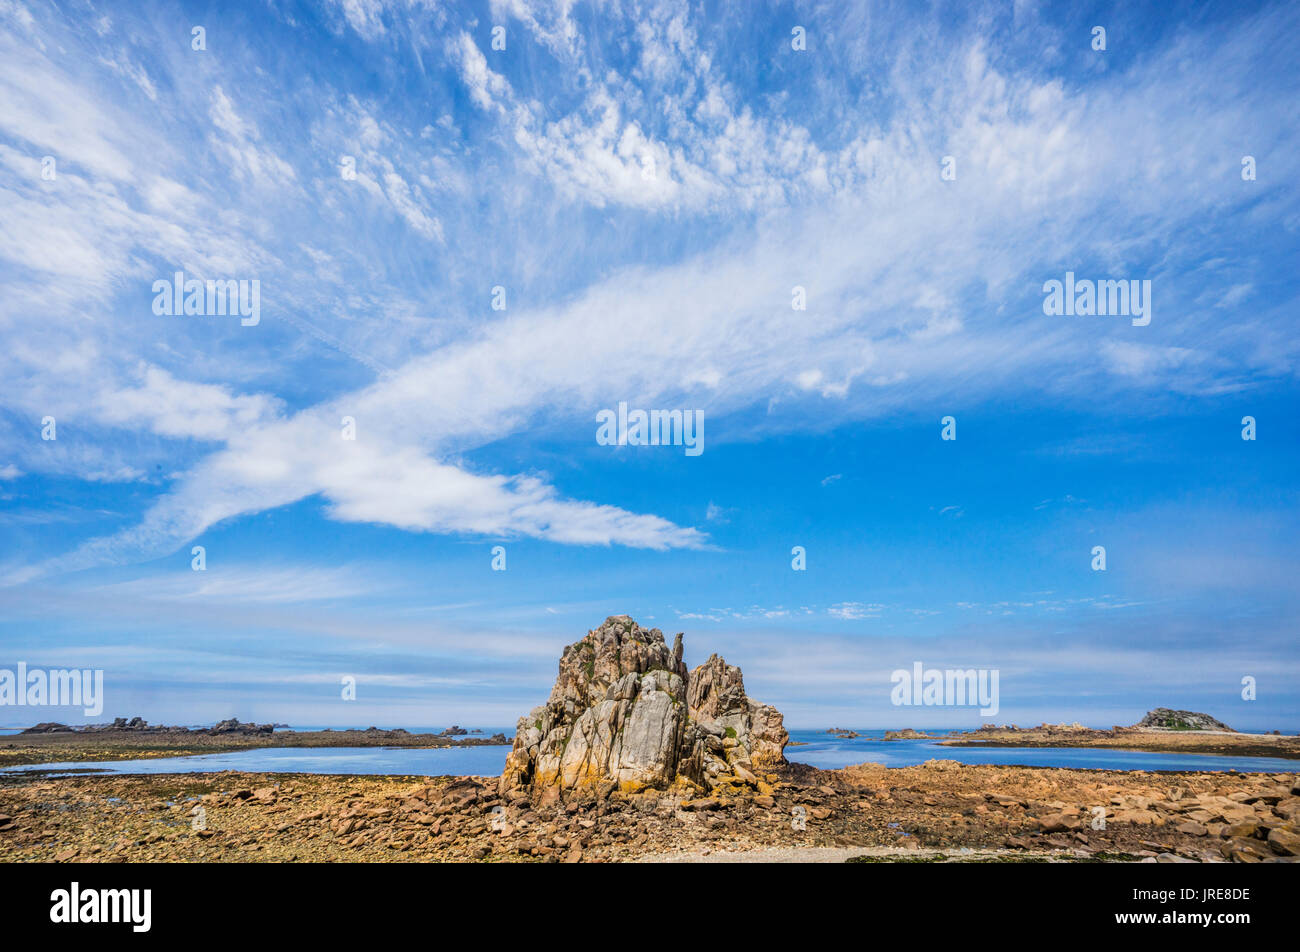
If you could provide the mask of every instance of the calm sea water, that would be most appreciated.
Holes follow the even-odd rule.
[[[944,747],[934,740],[883,741],[884,730],[858,731],[860,738],[842,739],[817,731],[791,731],[791,741],[807,741],[807,746],[786,747],[786,758],[829,770],[868,761],[894,767],[916,765],[931,759],[952,760],[968,764],[991,764],[1121,770],[1231,770],[1259,772],[1300,772],[1300,760],[1273,758],[1172,754],[1090,748],[1000,748]]]
[[[860,731],[860,738],[842,739],[814,730],[793,730],[790,739],[806,743],[785,749],[789,760],[828,769],[869,762],[898,767],[919,764],[934,758],[969,763],[1123,770],[1157,770],[1275,772],[1300,772],[1300,761],[1271,758],[1189,755],[1078,748],[982,748],[942,747],[932,740],[883,741],[884,731]],[[435,776],[450,775],[498,776],[502,771],[509,746],[424,749],[398,748],[270,748],[183,757],[156,758],[105,763],[75,762],[4,768],[1,773],[36,769],[58,773],[90,771],[115,774],[193,773],[232,770],[251,772]]]
[[[291,730],[301,732],[308,732],[330,730],[339,731],[350,730],[365,731],[370,725],[355,725],[348,727],[296,726],[286,728],[276,727],[276,733]],[[474,732],[466,736],[473,737],[488,736],[498,732],[513,736],[514,729],[513,725],[506,727],[480,728],[464,728]],[[409,734],[432,734],[441,733],[447,726],[439,727],[424,727],[404,728]],[[13,735],[21,733],[25,727],[0,727],[0,735]],[[212,724],[204,725],[187,725],[192,729],[210,728]]]
[[[68,762],[2,769],[6,773],[37,769],[57,774],[90,772],[106,774],[206,773],[233,770],[249,772],[439,776],[446,775],[498,775],[502,772],[509,746],[423,749],[399,748],[270,748],[201,755],[106,762]]]

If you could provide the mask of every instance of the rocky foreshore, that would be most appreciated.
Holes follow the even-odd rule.
[[[246,724],[232,718],[208,728],[196,728],[149,725],[140,718],[118,718],[112,723],[74,728],[59,724],[40,724],[16,734],[0,735],[0,767],[67,761],[97,762],[219,753],[246,749],[276,747],[389,747],[434,748],[457,746],[507,746],[513,741],[503,734],[471,737],[461,733],[416,734],[401,728],[383,729],[299,731],[274,729],[279,725]]]
[[[564,800],[541,804],[523,794],[501,793],[498,777],[418,778],[243,774],[0,778],[0,862],[241,861],[613,861],[713,854],[775,855],[804,849],[804,858],[865,854],[876,859],[995,859],[1004,861],[1293,862],[1300,858],[1300,778],[1292,774],[1156,773],[976,766],[934,760],[920,766],[889,769],[873,764],[826,772],[795,764],[777,768],[766,792],[735,785],[712,797],[649,789],[625,794],[612,783],[587,786]]]
[[[788,762],[783,717],[775,708],[749,698],[739,668],[714,655],[689,671],[683,661],[682,634],[670,646],[660,631],[614,615],[565,649],[547,702],[521,718],[502,776],[444,778],[245,773],[47,777],[38,773],[0,775],[0,862],[540,861],[591,862],[731,856],[763,859],[1120,862],[1300,862],[1300,778],[1295,773],[1145,772],[965,765],[936,759],[904,769],[867,764],[831,771]],[[8,739],[0,758],[171,755],[240,746],[448,746],[468,732],[454,725],[435,736],[370,728],[365,731],[281,732],[235,721],[200,730],[150,728],[139,719],[83,732],[48,728]],[[1079,724],[985,728],[949,742],[1131,747],[1149,737],[1187,753],[1197,744],[1228,744],[1234,754],[1263,743],[1276,757],[1296,739],[1199,729],[1204,716],[1162,709],[1152,713],[1161,725],[1094,731]],[[504,736],[459,741],[461,744],[507,743]],[[908,728],[889,739],[928,737]]]

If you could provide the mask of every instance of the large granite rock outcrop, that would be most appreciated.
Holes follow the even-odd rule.
[[[557,679],[547,702],[519,721],[515,741],[500,782],[502,793],[523,793],[548,800],[578,789],[612,783],[625,792],[684,784],[710,790],[726,784],[758,784],[761,772],[784,763],[783,748],[789,738],[778,710],[746,696],[741,671],[715,655],[689,673],[683,662],[682,634],[677,634],[670,649],[659,629],[643,629],[628,616],[613,616],[563,651]]]

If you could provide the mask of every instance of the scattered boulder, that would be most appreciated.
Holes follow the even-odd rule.
[[[1083,821],[1078,817],[1073,817],[1058,813],[1041,817],[1038,821],[1041,832],[1048,834],[1071,831],[1077,831],[1083,829]]]
[[[1295,796],[1280,800],[1273,808],[1274,812],[1283,819],[1300,822],[1300,797]],[[1296,788],[1291,791],[1294,793]]]
[[[1224,827],[1220,832],[1220,836],[1227,838],[1241,837],[1246,838],[1257,837],[1261,826],[1256,822],[1252,821],[1241,821],[1232,823]]]
[[[1258,840],[1251,838],[1232,838],[1224,841],[1221,850],[1223,856],[1233,862],[1240,863],[1253,863],[1260,862],[1274,855],[1265,844]]]
[[[1268,835],[1267,842],[1274,852],[1284,856],[1300,856],[1300,835],[1292,831],[1280,828],[1273,828]]]

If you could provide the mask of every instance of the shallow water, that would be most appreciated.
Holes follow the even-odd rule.
[[[462,748],[267,748],[188,756],[102,762],[66,762],[6,768],[0,772],[47,771],[55,775],[73,773],[128,774],[199,773],[226,771],[332,774],[453,776],[466,775],[500,775],[510,746],[475,746]]]
[[[1122,770],[1156,770],[1274,772],[1300,772],[1300,761],[1288,759],[1155,753],[1088,748],[993,748],[943,747],[933,740],[883,741],[884,731],[860,731],[860,738],[842,739],[814,730],[792,730],[791,741],[806,741],[806,745],[786,747],[787,759],[827,769],[868,762],[897,767],[919,764],[931,759],[953,760],[970,764],[992,764]],[[446,775],[499,776],[510,748],[504,745],[425,749],[397,748],[269,748],[200,755],[106,762],[72,762],[4,768],[3,772],[39,770],[56,774],[89,772],[119,774],[197,773],[229,770],[290,773],[441,776]]]
[[[943,747],[935,740],[883,740],[885,730],[859,731],[862,737],[850,739],[837,738],[818,731],[790,731],[792,741],[806,741],[808,746],[786,747],[786,759],[828,769],[869,762],[898,767],[920,764],[930,759],[952,760],[968,764],[991,764],[1119,770],[1174,770],[1195,771],[1300,772],[1300,760],[1277,758],[1160,753],[1092,748],[1010,748]]]

